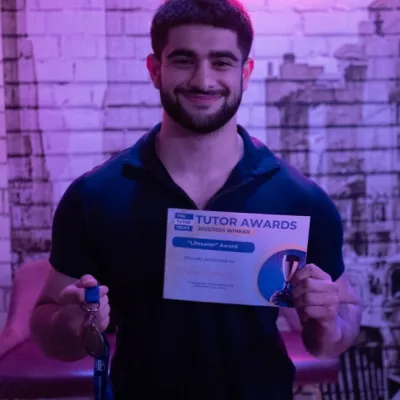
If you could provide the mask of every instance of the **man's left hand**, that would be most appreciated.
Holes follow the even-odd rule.
[[[297,271],[291,280],[291,283],[294,288],[292,292],[293,301],[303,327],[307,322],[315,323],[324,330],[337,330],[337,322],[339,302],[339,287],[334,283],[329,275],[314,264],[307,264],[305,267]]]

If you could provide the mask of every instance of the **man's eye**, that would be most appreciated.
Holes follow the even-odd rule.
[[[175,59],[174,62],[174,64],[181,65],[192,65],[193,63],[193,61],[189,59]]]
[[[232,65],[228,62],[219,60],[214,62],[214,66],[218,68],[227,68],[231,66]]]

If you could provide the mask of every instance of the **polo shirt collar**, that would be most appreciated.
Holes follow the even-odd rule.
[[[237,181],[244,180],[248,178],[270,173],[275,170],[279,169],[279,161],[271,151],[260,141],[251,137],[247,131],[242,126],[238,125],[238,132],[243,139],[244,147],[244,153],[242,158],[233,170],[229,180]],[[140,138],[130,150],[126,154],[125,163],[132,167],[150,172],[156,173],[164,168],[157,154],[155,145],[156,141],[156,137],[159,132],[161,127],[161,123],[159,123],[147,133]]]

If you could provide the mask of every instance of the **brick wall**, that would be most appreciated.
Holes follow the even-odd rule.
[[[3,65],[3,49],[0,45],[0,328],[3,324],[6,316],[7,298],[11,284],[11,255],[10,238],[11,234],[10,223],[10,214],[8,200],[9,196],[8,189],[7,147],[5,119],[5,101]],[[0,34],[3,27],[2,18],[0,18]]]
[[[400,262],[400,157],[399,153],[400,139],[400,12],[397,0],[245,0],[252,14],[256,35],[253,52],[257,63],[249,89],[245,94],[238,120],[257,137],[320,183],[334,199],[344,219],[346,240],[345,254],[352,281],[362,297],[364,309],[365,340],[385,348],[399,345],[394,340],[396,293],[395,282]],[[159,0],[1,0],[3,71],[0,76],[0,119],[0,287],[9,285],[9,265],[17,266],[26,259],[45,256],[49,249],[50,222],[55,205],[71,180],[116,152],[130,145],[161,116],[158,93],[153,89],[146,71],[144,60],[150,49],[148,33],[152,14]],[[394,373],[397,354],[389,352],[385,360]],[[7,197],[11,207],[11,231],[9,227]],[[7,129],[7,155],[5,148],[4,122]],[[9,182],[5,181],[7,159]]]
[[[105,55],[105,18],[104,7],[100,2],[92,3],[73,1],[34,1],[18,2],[10,1],[3,7],[4,33],[6,97],[6,117],[8,133],[10,178],[9,182],[10,202],[12,214],[12,250],[13,264],[17,265],[30,258],[45,256],[49,248],[49,238],[52,214],[55,205],[68,184],[73,178],[102,161],[103,129],[103,113],[102,106],[105,89],[106,70]]]

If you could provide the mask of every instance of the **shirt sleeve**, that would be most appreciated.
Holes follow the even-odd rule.
[[[341,217],[336,206],[330,198],[322,189],[315,185],[313,198],[311,216],[307,263],[313,263],[331,276],[332,281],[336,281],[343,273],[345,269],[342,252],[343,242],[343,227]]]
[[[91,243],[90,233],[88,229],[84,208],[84,177],[82,176],[74,181],[67,189],[60,201],[56,209],[53,220],[52,229],[52,238],[49,262],[59,272],[73,278],[79,279],[86,274],[90,274],[100,281],[100,273],[99,266],[95,260],[94,253]]]

